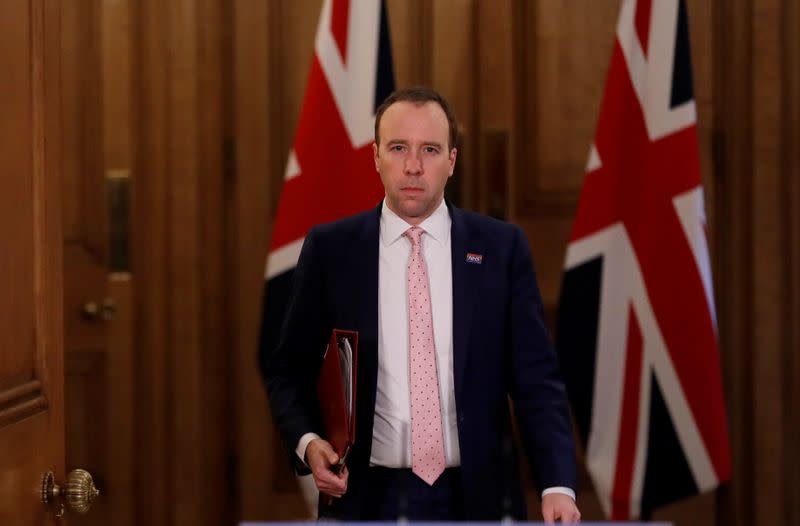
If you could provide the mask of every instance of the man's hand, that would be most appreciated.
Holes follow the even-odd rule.
[[[560,493],[549,493],[542,498],[542,513],[545,524],[554,524],[556,520],[560,520],[560,522],[570,524],[577,524],[580,520],[580,513],[575,502],[570,496]]]
[[[338,475],[331,470],[331,466],[336,464],[339,460],[339,456],[334,451],[330,443],[322,439],[314,439],[308,445],[306,451],[306,462],[312,471],[315,484],[321,493],[335,497],[341,497],[347,490],[348,471],[345,466]]]

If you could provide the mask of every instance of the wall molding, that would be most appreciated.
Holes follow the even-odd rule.
[[[48,407],[48,404],[43,393],[41,380],[30,380],[0,392],[0,429],[14,424],[24,419],[46,411]]]

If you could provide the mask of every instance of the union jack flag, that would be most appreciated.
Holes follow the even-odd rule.
[[[376,108],[395,88],[387,15],[384,2],[372,0],[324,0],[315,38],[315,48],[296,135],[289,155],[267,260],[259,353],[263,370],[265,360],[276,346],[290,295],[294,271],[305,236],[312,226],[342,218],[376,206],[385,193],[375,169],[372,150],[374,117]],[[314,489],[313,481],[300,480],[302,486]]]
[[[585,449],[585,462],[606,515],[616,520],[636,518],[665,503],[714,488],[731,477],[731,465],[722,385],[711,272],[708,250],[692,81],[686,8],[683,0],[623,0],[607,82],[581,197],[567,252],[560,304],[557,343],[576,421]]]

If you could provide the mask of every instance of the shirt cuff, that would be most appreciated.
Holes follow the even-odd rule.
[[[310,432],[301,436],[295,451],[298,456],[303,464],[307,466],[305,459],[306,450],[309,444],[312,440],[322,438],[314,432]]]
[[[574,500],[576,500],[576,496],[575,492],[571,488],[565,487],[550,487],[545,489],[542,493],[542,497],[548,494],[553,493],[558,493],[566,495],[570,497]]]

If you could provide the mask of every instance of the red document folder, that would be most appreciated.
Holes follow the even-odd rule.
[[[357,356],[358,352],[358,332],[345,330],[334,329],[332,333],[326,349],[318,381],[318,394],[325,435],[340,459],[338,468],[344,465],[347,456],[355,441]]]

